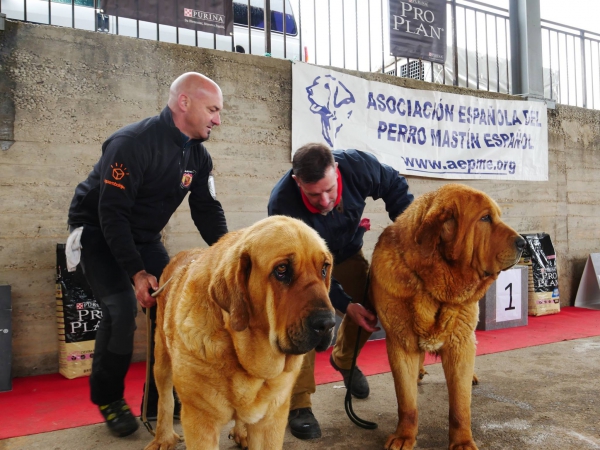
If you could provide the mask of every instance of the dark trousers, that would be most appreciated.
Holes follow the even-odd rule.
[[[100,304],[103,316],[96,334],[94,354],[90,379],[91,401],[98,405],[104,405],[122,398],[124,393],[124,381],[131,362],[134,343],[134,333],[136,328],[137,302],[131,280],[125,271],[121,269],[111,252],[99,227],[84,225],[81,241],[82,249],[81,262],[83,271],[96,299]],[[160,239],[149,243],[135,244],[143,260],[146,271],[159,279],[164,268],[169,263],[169,257]],[[151,371],[148,401],[156,403],[158,396]],[[154,339],[156,308],[152,308],[150,312],[152,321],[152,343]],[[153,349],[152,347],[152,368],[154,362]]]
[[[347,294],[352,297],[353,302],[363,303],[368,276],[369,265],[361,250],[341,263],[334,265],[332,276],[340,283]],[[315,349],[304,355],[303,364],[292,392],[290,410],[301,408],[312,407],[311,394],[316,393],[316,385],[314,373],[315,357]],[[346,369],[350,369],[352,362],[359,327],[355,322],[345,315],[338,329],[335,345],[332,354],[333,359],[337,366]],[[362,329],[360,340],[359,349],[363,348],[371,334]]]

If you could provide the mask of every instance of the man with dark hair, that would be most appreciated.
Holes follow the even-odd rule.
[[[292,169],[285,174],[272,190],[268,206],[268,215],[286,215],[302,220],[317,231],[326,242],[334,257],[330,298],[335,309],[345,315],[339,328],[335,346],[330,359],[331,365],[342,374],[346,386],[356,398],[366,398],[370,392],[367,379],[357,367],[352,380],[352,386],[348,385],[351,365],[359,326],[365,330],[360,339],[360,349],[376,329],[377,319],[375,315],[360,304],[365,294],[369,266],[362,252],[363,236],[370,226],[367,219],[361,219],[364,210],[366,198],[383,199],[391,221],[395,220],[413,200],[406,181],[396,170],[378,161],[374,156],[358,150],[332,151],[323,144],[306,144],[295,152],[292,163]],[[315,392],[314,365],[315,351],[306,354],[303,365],[292,395],[289,419],[291,433],[299,439],[313,439],[321,436],[320,425],[312,413],[310,396]]]
[[[138,425],[123,397],[125,377],[131,362],[138,302],[152,318],[152,330],[148,330],[154,337],[156,302],[149,292],[157,289],[161,273],[170,260],[161,238],[161,231],[188,193],[191,216],[203,239],[211,245],[227,232],[226,220],[220,203],[216,198],[212,173],[212,159],[202,142],[208,140],[212,127],[220,125],[220,112],[223,106],[222,92],[217,84],[202,74],[191,72],[179,76],[171,85],[167,105],[160,114],[129,125],[117,131],[104,142],[101,156],[86,180],[77,185],[69,211],[68,222],[72,232],[67,243],[68,250],[81,247],[80,259],[85,276],[104,314],[97,330],[90,385],[92,402],[97,405],[110,431],[117,436],[126,436],[136,431]],[[156,420],[158,395],[151,372],[147,402],[147,418]]]

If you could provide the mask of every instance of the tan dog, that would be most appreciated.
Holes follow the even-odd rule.
[[[173,429],[173,384],[182,403],[181,420],[188,450],[218,449],[220,430],[232,419],[237,420],[232,434],[238,444],[255,450],[282,448],[289,410],[291,391],[301,366],[303,354],[315,348],[319,351],[325,350],[331,343],[335,321],[333,308],[327,295],[330,285],[332,257],[324,242],[315,231],[299,220],[281,216],[274,216],[263,220],[246,229],[228,233],[210,248],[179,253],[168,265],[161,278],[161,284],[172,277],[164,292],[158,297],[155,361],[154,372],[159,393],[158,418],[156,437],[145,449],[171,450],[180,439]]]
[[[501,271],[511,267],[518,261],[525,244],[524,239],[500,219],[501,211],[495,202],[481,191],[460,184],[449,184],[418,198],[380,236],[372,257],[370,295],[386,334],[388,354],[395,384],[399,419],[396,432],[388,437],[385,448],[389,450],[411,450],[415,446],[418,427],[417,396],[417,380],[425,352],[437,353],[441,358],[449,395],[449,450],[477,450],[471,431],[471,386],[474,375],[474,364],[476,345],[474,332],[478,319],[478,302]]]

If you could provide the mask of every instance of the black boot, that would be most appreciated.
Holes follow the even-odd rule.
[[[321,437],[321,430],[318,422],[312,412],[311,408],[299,408],[290,411],[288,421],[292,435],[297,438],[305,440],[319,438]]]
[[[366,378],[360,369],[356,365],[352,377],[352,381],[351,392],[353,396],[359,399],[364,399],[369,396],[370,390],[368,382]],[[348,386],[350,378],[350,369],[342,369],[337,366],[334,361],[332,356],[330,356],[330,363],[334,369],[341,373],[343,377],[344,384],[348,390]]]
[[[100,411],[103,416],[108,427],[112,434],[119,437],[124,437],[133,433],[138,429],[139,425],[137,421],[131,412],[129,407],[123,398],[108,404],[99,406]]]

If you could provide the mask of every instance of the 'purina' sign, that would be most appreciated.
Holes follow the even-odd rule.
[[[389,0],[390,22],[390,52],[392,56],[422,59],[428,61],[444,64],[446,59],[446,0]]]
[[[357,149],[373,153],[380,161],[393,167],[405,175],[453,179],[482,179],[544,181],[548,179],[548,131],[546,106],[543,102],[487,99],[474,96],[404,88],[368,80],[305,63],[295,62],[293,66],[292,119],[292,153],[307,143],[321,142],[335,149]]]
[[[233,6],[231,0],[100,0],[99,4],[104,13],[111,15],[177,27],[185,28],[222,35],[231,35],[233,28]]]

